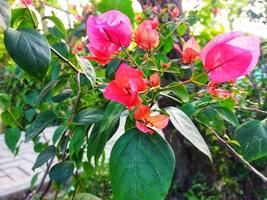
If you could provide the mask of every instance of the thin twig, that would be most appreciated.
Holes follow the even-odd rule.
[[[47,165],[46,171],[45,172],[40,183],[38,189],[37,187],[36,193],[39,193],[43,186],[46,178],[48,174],[50,168],[53,163],[54,157],[53,157],[49,163]]]
[[[74,105],[72,109],[71,114],[68,120],[68,125],[69,127],[72,122],[75,114],[75,112],[76,110],[80,99],[81,91],[80,74],[80,72],[78,72],[77,77],[77,82],[78,88],[77,95]],[[66,158],[67,152],[68,141],[65,141],[64,147],[63,150],[63,160],[67,159]],[[66,134],[68,137],[68,139],[71,134],[71,132],[69,129]]]
[[[66,63],[77,73],[81,73],[76,67],[73,63],[72,63],[66,58],[62,55],[55,49],[51,46],[50,47],[51,51],[59,58]]]
[[[266,114],[267,114],[267,111],[265,111],[255,108],[243,107],[235,106],[235,108],[240,109],[242,109],[252,111],[261,113]]]
[[[131,56],[123,46],[121,46],[122,50],[125,52],[128,57],[140,71],[142,71],[140,67],[137,63]],[[148,79],[145,74],[144,73],[144,77],[147,79]]]
[[[263,182],[267,182],[267,177],[260,172],[255,168],[247,161],[232,148],[227,142],[218,135],[215,131],[208,127],[211,131],[212,133],[218,140],[221,144],[223,146],[231,152],[233,156],[241,162],[251,171],[255,173],[258,177],[262,179]]]

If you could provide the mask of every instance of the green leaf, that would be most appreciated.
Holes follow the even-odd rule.
[[[37,118],[34,121],[29,129],[29,130],[26,131],[25,136],[25,140],[26,142],[30,140],[41,133],[47,125],[51,123],[51,122],[57,118],[57,117],[54,113],[49,111],[45,111],[45,112],[39,114]]]
[[[184,23],[181,23],[177,28],[177,32],[179,36],[183,36],[186,32],[188,28],[188,25]]]
[[[17,127],[17,120],[19,119],[20,115],[21,114],[19,109],[16,107],[12,107],[14,108],[9,108],[4,111],[1,113],[1,117],[3,121],[5,124],[10,126],[14,128]]]
[[[177,108],[173,107],[169,107],[165,109],[166,111],[170,116],[170,120],[176,129],[187,139],[197,148],[203,153],[208,156],[211,161],[212,161],[212,157],[209,149],[205,141],[202,136],[197,129],[194,124],[188,116],[183,112]]]
[[[173,49],[173,39],[174,38],[170,37],[166,39],[165,39],[163,44],[163,48],[162,52],[167,54],[168,53]]]
[[[101,200],[101,199],[91,194],[87,193],[79,193],[77,194],[75,199],[78,200]]]
[[[29,123],[30,122],[32,121],[34,116],[36,112],[34,108],[32,108],[28,109],[25,113],[25,117]]]
[[[64,125],[60,125],[55,131],[52,138],[53,144],[57,144],[56,143],[60,137],[65,131],[66,133],[67,127]]]
[[[47,95],[60,81],[61,80],[53,80],[49,82],[43,89],[38,96],[35,103],[35,106],[38,106]]]
[[[229,97],[229,98],[221,100],[220,99],[219,105],[225,107],[226,107],[230,110],[233,110],[236,104],[235,100],[231,97]]]
[[[177,97],[184,102],[188,102],[189,100],[189,95],[185,85],[182,85],[182,84],[178,86],[173,89],[172,90]],[[173,84],[170,84],[171,87]],[[175,82],[174,84],[176,84]]]
[[[125,107],[121,104],[119,104],[115,102],[110,102],[107,107],[104,113],[104,117],[99,125],[100,126],[93,129],[92,133],[89,138],[87,153],[88,160],[90,161],[92,156],[95,156],[95,160],[97,161],[101,155],[104,149],[106,143],[112,136],[116,131],[119,125],[120,117],[120,116],[123,111]]]
[[[235,137],[238,142],[239,142],[240,146],[240,150],[245,159],[249,161],[251,161],[259,159],[267,156],[267,121],[252,120],[251,121],[243,123],[240,127],[236,129],[235,133]]]
[[[16,150],[17,144],[20,138],[21,134],[20,129],[16,128],[8,128],[10,129],[6,129],[4,136],[5,142],[9,149],[14,153],[16,152]]]
[[[35,25],[32,19],[32,15],[36,23],[38,21],[37,17],[33,11],[31,14],[27,8],[15,8],[17,9],[12,9],[11,26],[12,27],[15,29],[19,29],[26,28],[34,29]]]
[[[49,172],[49,176],[51,180],[56,181],[58,183],[63,183],[67,181],[72,175],[74,168],[74,163],[71,161],[65,161],[58,163],[53,166]]]
[[[97,5],[97,9],[101,12],[105,12],[111,10],[118,10],[120,11],[129,17],[132,23],[134,22],[134,18],[135,16],[134,11],[132,5],[132,0],[101,0],[99,4]]]
[[[121,60],[112,60],[111,63],[110,61],[106,67],[106,76],[109,80],[113,80],[115,76],[115,72],[116,72],[121,63]]]
[[[232,124],[232,125],[237,127],[238,125],[239,127],[239,122],[236,116],[232,111],[225,107],[215,107],[214,109],[216,110],[220,117],[221,117],[225,120]]]
[[[34,189],[34,188],[36,184],[38,179],[39,173],[36,173],[32,178],[30,184],[30,188],[31,190]]]
[[[8,107],[10,103],[11,100],[9,95],[4,93],[0,93],[0,107],[4,109]]]
[[[175,167],[175,159],[174,154],[168,143],[158,134],[156,133],[152,135],[140,133],[136,128],[131,130],[122,135],[115,144],[112,150],[110,160],[110,173],[112,190],[114,199],[141,200],[163,200],[165,199],[171,184],[173,174]]]
[[[8,3],[8,1],[6,0],[0,0],[0,28],[4,29],[4,30],[8,28],[9,26],[10,20],[10,16],[11,14],[10,9]]]
[[[36,170],[35,169],[40,167],[57,154],[57,148],[53,145],[51,145],[49,146],[39,154],[35,162],[33,168],[32,166],[32,170]]]
[[[75,123],[81,125],[91,125],[100,122],[103,118],[103,111],[95,108],[87,108],[83,110],[82,110],[77,114],[74,116],[73,121]]]
[[[42,19],[44,20],[47,19],[53,22],[58,30],[62,33],[62,36],[63,34],[65,38],[67,36],[67,32],[62,21],[57,17],[55,16],[46,16]]]
[[[71,155],[76,154],[77,156],[83,144],[86,130],[84,126],[78,126],[78,128],[77,126],[73,132],[73,136],[71,138],[69,146],[69,151]]]
[[[72,89],[66,89],[64,90],[57,95],[52,97],[52,100],[57,103],[61,102],[71,97],[72,95],[72,91],[73,93]]]
[[[91,63],[87,60],[83,58],[81,58],[77,56],[76,56],[78,63],[81,68],[81,69],[84,73],[90,82],[93,87],[95,86],[96,80],[96,74],[94,68]]]
[[[39,33],[33,30],[29,29],[14,30],[14,29],[9,28],[5,31],[4,42],[7,50],[12,59],[23,69],[29,74],[38,78],[43,79],[47,72],[51,57],[50,47],[45,37]]]

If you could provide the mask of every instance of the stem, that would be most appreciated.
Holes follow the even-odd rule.
[[[73,120],[75,113],[77,107],[80,99],[81,91],[80,75],[80,72],[78,72],[77,77],[77,82],[78,88],[77,95],[74,105],[72,109],[71,115],[68,121],[69,126]]]
[[[68,125],[69,127],[72,122],[75,114],[75,112],[77,107],[80,99],[81,90],[80,77],[80,72],[78,72],[77,76],[77,80],[78,90],[76,99],[74,105],[72,109],[71,114],[68,121]],[[63,154],[62,159],[64,160],[66,159],[67,151],[68,141],[66,141],[64,145],[63,152],[62,150]],[[66,135],[69,137],[71,135],[71,131],[69,130],[68,130]]]
[[[40,199],[40,200],[44,200],[42,199],[44,198],[46,194],[49,190],[52,184],[52,181],[50,180],[43,193],[41,194]]]
[[[125,52],[128,57],[140,71],[142,71],[140,67],[136,62],[127,51],[122,45],[121,47],[124,52]],[[147,79],[148,79],[145,74],[144,73],[144,77]]]
[[[48,162],[46,170],[43,176],[40,184],[37,190],[36,189],[36,193],[39,193],[43,186],[46,178],[48,174],[50,168],[53,162],[54,158],[54,156],[49,163]]]
[[[55,49],[51,46],[50,47],[51,51],[59,58],[67,64],[77,73],[81,73],[76,67],[73,63],[72,63],[66,58],[62,55]]]
[[[37,22],[36,22],[31,10],[30,9],[24,0],[23,0],[23,4],[25,5],[31,16],[31,17],[33,24],[35,30],[38,26]]]
[[[261,113],[266,114],[267,114],[267,111],[264,111],[256,108],[242,107],[237,106],[234,108],[241,109],[252,111]]]
[[[232,148],[227,142],[218,135],[215,131],[210,128],[206,126],[206,127],[210,129],[212,133],[218,140],[221,144],[223,146],[231,152],[233,156],[245,165],[248,169],[254,173],[260,178],[264,181],[262,182],[267,182],[267,177],[260,172],[255,168],[247,161]]]
[[[20,129],[25,131],[24,127],[18,122],[13,114],[9,108],[7,110],[9,114],[16,124]]]
[[[182,85],[185,84],[192,82],[195,82],[195,78],[196,79],[210,72],[208,71],[206,71],[194,77],[191,76],[191,78],[185,81],[175,84],[174,84],[171,86],[159,89],[161,90],[159,91],[167,91],[171,89],[173,89]]]

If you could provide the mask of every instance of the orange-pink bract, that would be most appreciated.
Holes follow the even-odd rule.
[[[158,20],[159,19],[155,18],[152,20],[146,20],[140,24],[137,28],[135,32],[134,39],[138,46],[139,47],[144,50],[149,50],[154,48],[158,46],[159,42],[159,33],[157,32],[158,24]]]
[[[128,107],[128,109],[131,109],[136,106],[142,103],[142,101],[139,96],[139,92],[145,91],[147,87],[146,81],[143,78],[143,72],[137,69],[135,69],[123,63],[119,67],[115,74],[115,79],[108,84],[107,87],[104,92],[104,97],[122,104]]]
[[[151,114],[150,107],[146,105],[142,105],[142,103],[137,109],[134,114],[134,117],[136,121],[136,127],[141,131],[144,133],[154,134],[153,133],[155,132],[153,130],[149,128],[149,126],[161,129],[165,128],[168,124],[169,120],[169,117],[164,115],[160,114],[153,116]]]

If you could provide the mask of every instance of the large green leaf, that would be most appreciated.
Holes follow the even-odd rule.
[[[10,14],[11,16],[10,9],[8,3],[8,1],[6,0],[0,0],[0,28],[3,28],[4,30],[8,28],[9,27],[10,19]]]
[[[235,137],[238,142],[239,142],[240,146],[240,150],[245,159],[249,161],[251,161],[259,159],[267,156],[267,122],[265,121],[253,120],[250,121],[245,123],[240,126],[235,132]]]
[[[45,127],[49,124],[58,117],[54,114],[55,113],[49,111],[45,111],[45,112],[39,114],[39,115],[34,121],[29,129],[29,130],[26,131],[25,136],[25,140],[26,142],[30,140],[41,133]]]
[[[175,128],[187,139],[197,148],[203,153],[208,156],[211,161],[212,161],[212,157],[209,149],[205,141],[202,136],[197,129],[194,124],[188,116],[183,112],[177,108],[173,107],[168,107],[167,109],[166,107],[166,112],[170,115],[170,119]]]
[[[114,199],[121,200],[127,199],[128,200],[161,200],[165,199],[171,183],[175,165],[175,159],[173,151],[168,144],[160,135],[156,133],[152,135],[142,133],[135,129],[131,129],[131,130],[122,135],[115,144],[112,150],[110,160],[110,173],[112,190]]]
[[[58,183],[63,183],[67,181],[72,175],[74,168],[74,163],[71,161],[65,161],[58,163],[53,166],[49,172],[49,175],[50,179],[56,181]]]
[[[23,69],[31,75],[41,79],[46,75],[48,68],[50,62],[51,56],[50,48],[46,38],[39,33],[33,30],[29,29],[13,30],[15,29],[8,28],[5,32],[5,36],[4,41],[6,48],[9,54],[16,63]]]
[[[84,126],[79,126],[77,127],[76,127],[71,138],[69,147],[69,151],[71,155],[76,154],[77,156],[83,144],[86,130]]]
[[[219,115],[220,116],[225,120],[229,122],[230,123],[235,126],[239,126],[239,122],[236,116],[232,111],[225,107],[219,106],[221,107],[215,107],[215,109]]]
[[[20,138],[21,134],[20,129],[16,128],[8,128],[10,129],[6,129],[4,137],[6,145],[7,145],[10,150],[14,153],[16,152],[16,150],[17,144]]]
[[[134,22],[134,18],[135,16],[134,11],[132,5],[132,0],[101,0],[99,4],[97,6],[98,10],[102,12],[105,12],[109,10],[118,10],[120,11],[129,17],[132,22]]]
[[[57,154],[57,148],[53,145],[51,145],[49,146],[39,154],[35,162],[33,168],[32,166],[32,170],[36,170],[35,169],[40,167]]]
[[[87,153],[88,160],[90,161],[92,156],[95,156],[95,160],[99,160],[98,159],[101,155],[104,149],[106,143],[112,136],[116,131],[119,125],[120,116],[125,107],[121,104],[119,104],[115,102],[110,102],[107,107],[104,113],[104,116],[102,120],[99,125],[95,127],[92,132],[89,139]]]
[[[87,108],[83,110],[82,110],[76,115],[74,117],[73,122],[74,122],[80,125],[91,125],[100,122],[103,118],[103,111],[96,108]]]

